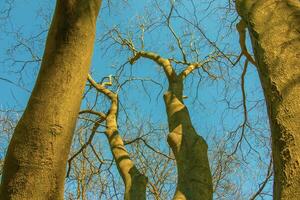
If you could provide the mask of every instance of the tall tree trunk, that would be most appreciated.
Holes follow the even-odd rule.
[[[267,104],[272,136],[272,149],[274,164],[274,199],[285,199],[294,200],[299,199],[300,177],[300,78],[300,0],[236,0],[236,6],[237,10],[242,19],[246,23],[251,39],[258,71],[259,73]]]
[[[183,101],[183,81],[192,71],[202,66],[202,65],[198,63],[188,64],[186,68],[178,75],[174,69],[169,59],[164,58],[154,52],[141,51],[135,52],[133,57],[129,59],[131,65],[141,57],[151,59],[162,67],[168,80],[169,86],[168,91],[164,94],[164,98],[168,120],[169,127],[168,142],[175,156],[177,166],[178,180],[176,191],[173,200],[211,200],[213,197],[213,187],[211,174],[207,152],[208,147],[204,139],[196,133],[191,121],[188,110]]]
[[[123,141],[118,131],[117,126],[116,115],[112,114],[108,114],[106,124],[107,126],[106,135],[108,139],[112,154],[113,154],[118,170],[123,180],[125,188],[124,200],[146,200],[146,191],[147,179],[145,175],[144,175],[137,169],[126,149]],[[113,106],[112,106],[111,110],[114,109]]]
[[[41,68],[34,88],[25,111],[16,128],[8,148],[5,160],[1,184],[0,194],[1,200],[44,200],[48,199],[55,200],[63,199],[64,193],[64,184],[66,164],[82,96],[91,60],[94,42],[96,21],[99,9],[101,4],[101,0],[57,0],[55,12],[49,32],[47,40]]]
[[[196,133],[191,121],[187,107],[184,104],[182,99],[183,89],[183,81],[178,75],[175,80],[169,81],[169,90],[164,95],[164,99],[168,118],[169,128],[168,142],[175,156],[178,173],[178,181],[176,191],[174,196],[174,200],[208,200],[212,199],[213,193],[212,179],[209,164],[207,153],[207,145],[204,139]]]

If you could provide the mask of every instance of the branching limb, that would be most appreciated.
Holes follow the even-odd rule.
[[[178,75],[183,79],[184,79],[195,70],[200,68],[204,69],[202,70],[207,73],[211,78],[216,79],[217,77],[209,72],[204,66],[214,59],[219,56],[218,54],[216,54],[211,55],[205,60],[200,63],[201,62],[195,63],[186,63],[189,65]]]
[[[165,154],[156,149],[150,145],[149,145],[145,139],[141,137],[138,137],[130,141],[125,141],[124,145],[129,145],[140,140],[144,143],[146,147],[147,147],[154,152],[167,158],[173,160],[175,160],[175,158]]]
[[[240,53],[243,55],[249,60],[249,62],[255,66],[257,66],[256,62],[255,61],[249,53],[246,46],[246,26],[247,28],[245,21],[241,19],[239,23],[236,26],[237,30],[239,34],[239,42],[241,49],[242,52]],[[237,61],[242,57],[240,55]]]
[[[267,172],[266,176],[262,183],[260,185],[258,190],[256,190],[258,191],[254,193],[249,200],[255,200],[257,196],[259,196],[262,192],[266,185],[269,181],[272,176],[273,176],[273,172],[272,167],[273,166],[272,159],[270,159],[270,161]]]
[[[96,115],[100,118],[105,119],[106,119],[106,115],[104,113],[95,111],[93,110],[83,110],[78,113],[80,114],[88,114],[86,113]]]
[[[136,53],[135,53],[133,57],[129,59],[129,62],[132,64],[134,64],[136,61],[142,57],[147,58],[155,62],[162,67],[163,67],[165,73],[168,79],[171,80],[175,78],[177,76],[175,71],[172,66],[169,59],[164,58],[157,54],[153,52],[144,51],[140,51]]]
[[[69,158],[68,163],[68,168],[67,172],[66,177],[69,177],[71,168],[71,166],[73,159],[74,159],[87,148],[87,146],[92,144],[92,141],[98,128],[100,125],[105,119],[105,118],[100,117],[95,123],[92,129],[92,132],[90,136],[89,137],[88,141],[83,145],[81,147],[74,155]]]
[[[15,82],[12,81],[6,78],[0,77],[0,80],[3,81],[4,81],[13,85],[19,88],[20,88],[25,91],[29,93],[31,92],[31,91],[20,85],[15,83]]]
[[[120,45],[125,46],[132,52],[133,56],[130,58],[129,59],[129,63],[132,65],[138,60],[142,57],[147,58],[155,62],[160,66],[162,67],[166,75],[169,80],[176,77],[176,73],[172,66],[171,65],[170,60],[162,57],[158,54],[150,51],[138,51],[135,47],[132,41],[123,37],[120,32],[116,29],[115,28],[112,32],[116,33],[116,36],[111,35],[115,42],[119,43]]]
[[[193,22],[188,19],[185,17],[179,14],[181,13],[177,12],[179,11],[175,9],[175,11],[177,15],[177,17],[181,19],[189,24],[199,31],[200,33],[211,46],[217,50],[215,51],[218,51],[225,59],[229,61],[230,64],[231,62],[231,65],[234,65],[234,61],[233,63],[232,60],[219,48],[215,42],[210,39],[209,38],[206,34],[204,30],[200,27],[200,25],[198,21],[197,22]]]
[[[171,7],[168,15],[165,14],[162,10],[158,4],[157,7],[160,10],[164,17],[165,17],[167,26],[170,31],[175,39],[177,43],[177,45],[180,51],[182,56],[183,62],[187,62],[187,58],[185,57],[187,57],[183,47],[182,44],[180,37],[178,37],[178,36],[173,28],[171,24],[171,17],[174,10],[174,2],[170,1],[171,5]]]
[[[102,93],[111,99],[117,98],[116,97],[116,96],[113,92],[106,88],[105,87],[104,85],[100,84],[99,84],[92,78],[90,74],[88,74],[88,80],[91,85],[98,91]]]
[[[245,85],[245,76],[247,71],[248,63],[249,62],[246,58],[245,62],[241,77],[241,84],[242,98],[243,112],[244,118],[243,123],[239,126],[237,130],[240,128],[242,129],[240,137],[236,145],[234,150],[233,151],[230,155],[231,156],[236,153],[237,150],[239,146],[240,146],[243,139],[245,135],[245,132],[248,125],[248,114],[246,98]]]

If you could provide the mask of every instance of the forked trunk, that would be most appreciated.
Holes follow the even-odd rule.
[[[64,196],[64,184],[66,165],[72,139],[74,129],[80,106],[81,99],[90,65],[94,42],[96,21],[99,9],[101,4],[101,0],[58,0],[56,6],[54,17],[49,31],[42,63],[40,71],[34,88],[25,111],[16,128],[8,148],[5,160],[1,182],[0,195],[1,200],[62,200]]]
[[[300,0],[238,0],[236,3],[238,12],[242,19],[246,22],[250,35],[259,73],[267,104],[272,136],[272,148],[274,168],[274,200],[294,200],[299,199],[300,193],[300,109],[300,12]]]

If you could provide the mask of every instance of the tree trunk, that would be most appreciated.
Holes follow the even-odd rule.
[[[1,184],[0,193],[1,200],[41,200],[52,199],[59,200],[64,198],[64,184],[66,164],[82,96],[91,60],[94,42],[96,21],[99,9],[101,4],[101,0],[58,0],[56,6],[54,17],[49,31],[42,63],[40,71],[34,88],[25,111],[16,128],[8,148],[5,160]]]
[[[164,98],[168,120],[169,127],[168,142],[175,156],[178,176],[177,186],[173,200],[211,200],[213,196],[213,186],[207,152],[208,147],[204,139],[197,134],[190,119],[189,113],[183,101],[183,80],[194,70],[196,69],[201,65],[195,64],[188,65],[178,76],[169,59],[164,58],[154,52],[140,51],[136,53],[135,52],[133,57],[129,59],[130,63],[132,64],[140,58],[142,57],[150,59],[154,61],[162,67],[168,80],[169,87],[168,91],[164,94]]]
[[[107,125],[106,133],[112,153],[114,157],[118,170],[124,182],[125,188],[124,200],[146,200],[146,190],[147,180],[146,176],[139,172],[135,165],[131,159],[126,149],[123,141],[118,131],[117,126],[117,119],[118,101],[116,95],[111,95],[113,96],[112,103],[111,107],[106,119],[106,127]]]
[[[169,90],[164,95],[164,99],[168,118],[169,128],[168,142],[175,156],[178,173],[178,181],[176,191],[174,196],[174,200],[211,200],[213,195],[212,179],[209,164],[207,153],[207,145],[204,139],[196,133],[191,121],[188,110],[184,104],[182,99],[183,87],[183,80],[177,77],[176,80],[169,81]]]
[[[256,62],[266,100],[271,128],[272,138],[272,148],[274,167],[274,199],[285,199],[294,200],[299,199],[300,193],[300,120],[300,23],[300,0],[237,0],[236,5],[238,13],[246,23],[250,34]]]
[[[111,150],[113,156],[116,163],[117,168],[121,176],[124,183],[125,189],[124,196],[124,200],[146,200],[146,193],[147,177],[143,174],[139,172],[126,149],[123,141],[118,131],[117,117],[118,113],[118,107],[119,103],[118,99],[118,95],[114,93],[108,89],[102,84],[98,84],[89,74],[88,76],[88,80],[92,86],[100,92],[107,96],[111,100],[111,105],[109,110],[105,118],[106,122],[106,128],[105,133],[107,137]]]

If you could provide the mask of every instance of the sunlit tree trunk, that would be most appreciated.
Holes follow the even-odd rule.
[[[285,199],[294,200],[299,199],[300,193],[300,109],[300,0],[236,0],[236,6],[237,10],[249,31],[256,62],[267,104],[272,136],[272,147],[274,167],[274,199]]]
[[[100,92],[107,96],[111,100],[111,105],[109,110],[105,118],[106,122],[106,128],[105,133],[107,137],[112,154],[116,163],[117,168],[122,179],[125,187],[124,200],[146,200],[146,193],[147,177],[138,170],[134,163],[131,159],[129,154],[126,149],[125,145],[121,136],[119,133],[117,119],[119,102],[118,95],[114,93],[101,84],[97,84],[97,82],[93,80],[89,74],[88,80],[94,88],[95,88]]]
[[[117,98],[116,95],[114,100],[112,100],[112,105],[110,110],[107,116],[106,123],[107,128],[106,131],[106,135],[113,155],[119,172],[123,180],[125,188],[124,200],[146,200],[146,192],[147,178],[141,173],[139,171],[136,167],[133,162],[130,158],[129,154],[126,149],[123,141],[118,131],[117,126],[117,118],[116,114],[117,108]]]
[[[213,191],[212,186],[212,179],[209,164],[207,153],[207,145],[204,139],[196,133],[191,121],[187,107],[184,105],[182,97],[183,95],[183,81],[178,75],[175,80],[169,81],[169,90],[164,94],[164,98],[168,119],[169,129],[168,142],[175,156],[178,173],[178,181],[176,191],[174,196],[174,200],[208,200],[212,199],[212,195]]]
[[[142,51],[135,53],[133,57],[129,59],[131,65],[141,57],[151,59],[162,67],[168,80],[169,87],[167,92],[164,95],[164,99],[168,120],[169,128],[169,132],[167,140],[169,145],[174,153],[177,167],[178,181],[174,197],[173,200],[211,200],[213,197],[213,189],[212,178],[208,158],[207,151],[208,147],[205,141],[195,130],[192,124],[188,110],[183,101],[183,81],[190,73],[201,66],[199,63],[190,64],[179,74],[176,73],[169,59],[164,58],[153,52]]]
[[[58,0],[56,6],[55,12],[48,35],[44,54],[40,71],[34,88],[25,111],[16,128],[8,148],[5,160],[1,184],[0,195],[1,200],[42,200],[47,199],[56,200],[63,199],[64,193],[64,184],[66,164],[77,116],[80,106],[81,99],[90,65],[94,42],[96,21],[99,9],[101,4],[101,0]]]

